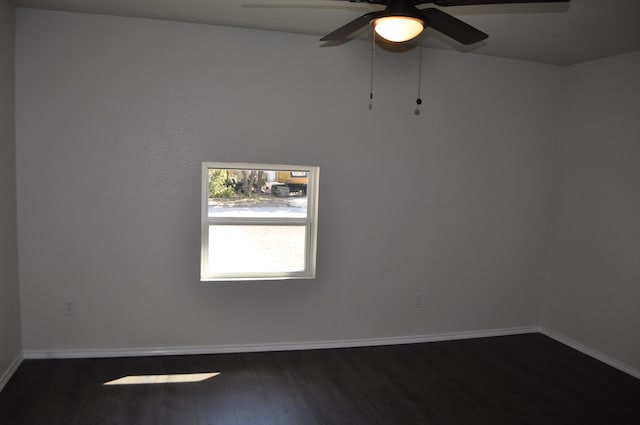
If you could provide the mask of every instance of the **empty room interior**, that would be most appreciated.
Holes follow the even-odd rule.
[[[420,42],[403,47],[373,41],[366,27],[345,42],[321,42],[319,37],[379,5],[316,1],[289,9],[278,2],[132,1],[0,0],[0,424],[67,424],[509,424],[640,424],[640,30],[637,24],[640,6],[637,1],[602,2],[587,0],[535,5],[434,6],[434,27],[442,10],[489,33],[489,38],[465,47],[428,27]],[[257,164],[275,176],[280,168],[309,175],[309,222],[265,220],[267,227],[302,228],[305,273],[241,277],[203,278],[203,263],[214,246],[244,267],[256,266],[260,256],[236,241],[208,240],[210,193],[202,180],[208,165]],[[278,197],[258,187],[256,194],[233,191],[228,197],[260,196],[290,203],[303,196]],[[127,385],[106,385],[133,375],[165,380]],[[171,382],[189,375],[208,374],[199,382]],[[218,228],[250,221],[221,218]]]

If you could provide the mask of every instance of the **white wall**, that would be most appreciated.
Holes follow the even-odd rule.
[[[542,322],[543,326],[640,370],[640,81],[640,51],[630,54],[572,66],[566,72],[567,98],[566,121],[560,134],[559,176],[550,264]]]
[[[16,167],[15,154],[14,95],[15,9],[7,0],[0,0],[0,390],[3,383],[3,378],[22,350],[20,332],[20,315],[18,277],[16,207],[16,180],[15,173]]]
[[[334,48],[321,48],[315,37],[180,23],[19,9],[18,15],[17,80],[17,127],[20,261],[24,346],[32,350],[125,348],[317,341],[413,335],[537,325],[541,300],[539,284],[543,279],[554,141],[558,67],[438,50],[425,51],[422,115],[413,115],[417,81],[417,51],[395,54],[378,50],[374,110],[368,111],[369,43],[353,42]],[[318,279],[311,281],[199,283],[199,177],[201,161],[245,161],[319,165],[321,169]],[[63,316],[63,300],[75,302],[76,316]],[[425,295],[425,309],[414,311],[413,294]]]

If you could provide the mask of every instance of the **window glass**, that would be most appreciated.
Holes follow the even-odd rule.
[[[307,218],[307,205],[308,172],[296,170],[275,170],[233,169],[209,168],[209,188],[208,217],[288,217]]]
[[[270,272],[302,272],[305,268],[305,238],[306,228],[302,226],[289,226],[269,225],[265,226],[245,225],[226,225],[222,226],[210,225],[209,230],[209,271],[213,273]]]

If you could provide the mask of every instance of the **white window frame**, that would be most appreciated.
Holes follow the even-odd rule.
[[[318,204],[319,184],[319,166],[308,166],[272,164],[215,162],[202,162],[201,197],[201,281],[234,281],[257,280],[298,279],[314,279],[316,272],[317,229]],[[307,195],[307,214],[306,218],[240,217],[208,217],[209,169],[240,169],[286,171],[303,171],[308,173]],[[304,271],[288,272],[252,272],[210,273],[208,269],[209,225],[255,225],[259,226],[272,225],[281,225],[305,226],[305,267]]]

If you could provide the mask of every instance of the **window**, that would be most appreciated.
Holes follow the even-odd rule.
[[[318,167],[264,164],[228,163],[206,162],[202,168],[202,222],[201,245],[201,281],[315,278],[317,227]]]

